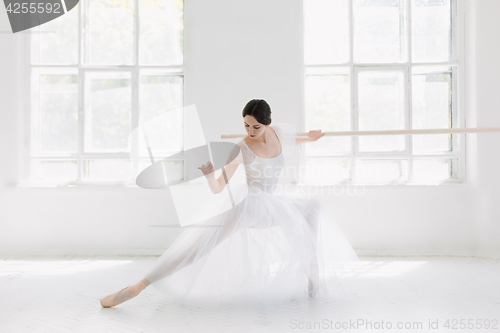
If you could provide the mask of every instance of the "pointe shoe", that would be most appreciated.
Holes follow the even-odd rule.
[[[316,254],[315,254],[313,258],[311,269],[307,277],[308,279],[308,296],[312,298],[315,298],[317,293],[317,289],[319,286],[319,273],[318,260]]]
[[[128,287],[125,287],[112,294],[108,295],[104,297],[100,300],[100,303],[103,308],[108,308],[123,303],[124,301],[117,303],[115,303],[115,297],[122,291],[128,288],[128,290],[132,291],[134,294],[135,295],[128,299],[130,299],[136,297],[140,292],[140,291],[136,293],[131,289],[129,288],[130,286],[126,286]]]
[[[317,283],[314,283],[309,277],[308,279],[308,296],[312,298],[315,298],[317,290],[316,291],[317,285]]]

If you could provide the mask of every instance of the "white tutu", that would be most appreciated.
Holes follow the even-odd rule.
[[[237,203],[233,208],[185,230],[162,255],[145,278],[170,298],[176,298],[181,304],[194,303],[215,308],[223,304],[242,304],[257,307],[279,306],[290,300],[308,298],[308,277],[315,276],[316,298],[326,297],[345,298],[349,293],[341,286],[340,279],[352,277],[351,263],[360,260],[331,214],[319,200],[287,194],[277,194],[275,190],[279,177],[275,172],[261,172],[263,167],[283,167],[285,150],[294,145],[289,143],[291,139],[277,125],[272,125],[278,135],[283,152],[275,158],[266,159],[255,156],[242,139],[238,144],[242,158],[238,163],[244,164],[247,174],[248,184],[233,186],[232,191]]]

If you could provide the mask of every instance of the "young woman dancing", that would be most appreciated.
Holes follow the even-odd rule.
[[[222,192],[240,164],[244,167],[246,178],[245,196],[238,204],[220,214],[184,231],[156,262],[153,268],[138,282],[103,298],[99,301],[104,308],[115,306],[135,297],[148,286],[152,285],[183,302],[188,299],[204,299],[214,305],[223,300],[256,302],[261,305],[280,304],[288,300],[304,297],[335,296],[341,297],[347,295],[338,278],[338,273],[353,272],[343,264],[360,260],[327,209],[319,200],[299,196],[276,193],[277,186],[284,169],[285,156],[299,144],[316,141],[325,135],[319,130],[309,132],[308,137],[297,137],[285,131],[285,125],[271,124],[271,110],[269,104],[260,98],[248,102],[242,112],[244,125],[248,135],[239,141],[230,156],[222,174],[216,179],[211,161],[199,167],[206,178],[211,191],[215,194]]]

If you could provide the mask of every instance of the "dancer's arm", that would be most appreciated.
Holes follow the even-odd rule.
[[[226,184],[231,178],[234,174],[238,166],[238,164],[227,164],[224,168],[224,169],[220,176],[216,179],[215,176],[214,172],[211,173],[207,175],[206,176],[210,188],[213,193],[216,194],[220,193],[224,188]],[[226,174],[227,180],[225,180],[224,176],[224,172]]]
[[[303,143],[314,142],[316,141],[325,135],[325,133],[321,133],[321,130],[310,130],[308,134],[308,137],[296,137],[296,145],[303,144]]]
[[[217,194],[221,192],[234,174],[237,169],[239,165],[243,160],[241,150],[239,146],[235,146],[229,155],[227,162],[221,174],[218,178],[215,178],[215,171],[213,165],[210,161],[198,168],[201,170],[207,179],[210,188],[213,193]],[[223,176],[226,175],[226,177]]]

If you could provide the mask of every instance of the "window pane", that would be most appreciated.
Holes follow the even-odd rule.
[[[131,82],[130,73],[126,72],[89,72],[86,74],[85,105],[85,152],[107,152],[128,151],[128,138],[131,128]]]
[[[88,14],[86,18],[88,21],[88,34],[86,42],[86,61],[93,64],[132,64],[134,61],[133,51],[134,39],[134,0],[90,0],[88,3]]]
[[[412,0],[411,4],[412,20],[412,62],[434,62],[447,61],[451,60],[451,31],[452,27],[451,16],[451,5],[450,0]]]
[[[413,162],[413,177],[415,182],[437,181],[441,181],[449,179],[458,177],[458,159],[415,159]]]
[[[406,61],[406,38],[405,25],[406,9],[405,0],[354,0],[354,61],[357,62],[389,63],[394,62],[402,62]]]
[[[118,160],[116,159],[102,160],[88,160],[84,161],[83,176],[83,180],[91,180],[116,181],[120,180],[125,181],[130,181],[134,180],[134,171],[131,164],[130,160]]]
[[[349,131],[351,127],[350,94],[350,81],[348,75],[339,74],[337,75],[307,75],[305,88],[306,92],[306,131],[316,129],[320,129],[324,132],[329,131]],[[351,137],[341,137],[325,136],[320,140],[310,145],[306,146],[306,155],[325,155],[351,151]]]
[[[140,0],[140,64],[154,64],[179,65],[183,63],[183,33],[184,29],[183,16],[183,0]]]
[[[451,69],[441,72],[435,70],[431,72],[424,69],[414,69],[413,73],[412,92],[412,123],[414,129],[439,128],[451,128],[452,122],[452,76]],[[448,152],[452,150],[452,134],[441,134],[437,135],[413,135],[413,149],[415,153],[444,152]]]
[[[373,182],[408,181],[408,160],[393,160],[359,159],[355,163],[355,181],[368,183]]]
[[[313,185],[324,185],[328,184],[348,181],[350,178],[350,159],[333,159],[329,158],[327,159],[307,159],[306,164],[300,171],[301,183],[305,183]]]
[[[348,0],[306,0],[304,3],[305,22],[304,20],[305,36],[305,64],[311,64],[345,63],[349,61],[349,32],[348,9]]]
[[[58,18],[38,26],[29,29],[35,33],[30,34],[31,40],[31,58],[33,63],[40,64],[78,64],[78,4],[73,9]]]
[[[405,64],[409,59],[407,33],[407,24],[411,23],[412,62],[444,62],[456,60],[457,26],[457,3],[453,0],[304,0],[304,62],[306,66],[305,87],[305,131],[320,128],[324,131],[346,131],[356,128],[360,131],[447,128],[459,126],[453,101],[457,98],[454,74],[458,66],[410,65],[411,75],[410,79]],[[437,134],[433,135],[400,135],[345,137],[326,137],[316,143],[305,146],[306,167],[312,171],[310,175],[301,177],[302,182],[324,184],[329,181],[313,172],[321,173],[320,164],[334,169],[343,158],[347,162],[352,155],[350,142],[356,143],[353,159],[347,169],[355,179],[333,177],[332,183],[346,181],[383,184],[407,182],[424,183],[459,178],[459,158],[451,158],[448,154],[456,150],[460,136],[456,134]],[[341,64],[349,61],[349,4],[353,9],[352,25],[354,76],[354,91],[350,89],[349,72],[334,72],[341,66],[328,66],[328,64]],[[372,63],[401,63],[397,66],[366,67]],[[407,98],[409,79],[411,80],[411,100]],[[342,77],[346,78],[345,87],[337,81]],[[350,99],[355,98],[354,109]],[[406,15],[408,10],[411,14],[411,18]],[[355,123],[351,124],[351,116]]]
[[[32,159],[31,168],[31,179],[37,181],[51,180],[64,181],[77,180],[77,164],[76,160],[42,160]]]
[[[180,112],[183,105],[183,76],[177,75],[165,75],[143,74],[140,79],[140,124],[145,124],[150,145],[156,158],[160,154],[164,155],[168,152],[178,151],[182,150],[184,133],[183,128],[183,112]]]
[[[35,91],[35,98],[32,109],[32,138],[31,143],[32,153],[36,155],[43,154],[61,155],[62,154],[76,154],[77,150],[78,116],[78,82],[77,75],[63,74],[41,74],[36,68],[33,72],[36,81],[38,85],[34,87]]]
[[[405,98],[404,89],[404,74],[401,72],[394,72],[370,71],[358,73],[358,82],[359,130],[389,130],[404,129],[405,118],[404,111],[404,102]],[[403,151],[405,148],[405,143],[404,136],[399,136],[392,135],[388,136],[363,136],[359,137],[359,151]]]

